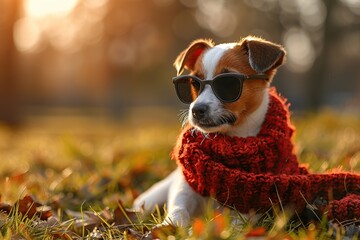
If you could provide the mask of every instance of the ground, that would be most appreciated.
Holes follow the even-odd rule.
[[[268,217],[257,225],[251,222],[240,226],[232,226],[226,213],[222,214],[211,209],[203,217],[195,219],[191,229],[164,229],[148,231],[163,219],[163,209],[159,209],[153,216],[139,221],[137,214],[126,210],[138,194],[174,170],[176,166],[169,156],[181,125],[175,117],[157,119],[158,114],[145,120],[137,119],[138,113],[118,121],[89,116],[75,117],[46,116],[27,119],[24,125],[14,129],[0,125],[0,186],[1,192],[0,235],[5,239],[72,239],[87,236],[93,239],[123,238],[127,239],[159,237],[172,234],[176,238],[205,239],[249,239],[257,236],[261,239],[325,239],[342,235],[348,229],[332,223],[330,228],[325,218],[320,223],[303,226],[298,222],[290,222],[289,214],[280,212],[275,216]],[[295,141],[299,157],[302,163],[308,163],[313,172],[325,172],[330,169],[339,168],[350,171],[360,171],[360,117],[331,111],[324,111],[315,114],[299,113],[293,114],[293,121],[297,128]]]

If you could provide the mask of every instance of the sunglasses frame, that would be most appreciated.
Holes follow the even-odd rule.
[[[200,78],[194,75],[182,75],[175,77],[173,77],[173,83],[175,86],[176,93],[178,97],[182,102],[186,104],[189,104],[193,101],[187,102],[189,101],[184,101],[180,96],[177,84],[178,81],[182,79],[191,78],[195,80],[200,86],[198,93],[199,94],[202,92],[205,87],[205,85],[210,85],[215,95],[221,102],[225,103],[229,103],[237,101],[240,97],[242,93],[243,83],[244,80],[258,79],[269,80],[268,76],[264,74],[260,74],[248,75],[237,73],[223,73],[216,76],[212,79],[203,80]],[[225,100],[219,97],[217,91],[215,90],[213,86],[213,82],[217,79],[221,78],[223,77],[233,77],[239,80],[240,84],[240,89],[238,95],[235,99],[231,100]]]

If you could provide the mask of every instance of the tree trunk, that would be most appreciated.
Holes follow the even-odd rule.
[[[324,93],[324,86],[326,83],[326,76],[327,70],[328,60],[331,56],[331,47],[334,41],[337,41],[333,35],[334,29],[333,22],[331,18],[334,10],[336,6],[336,1],[323,1],[327,9],[327,15],[324,24],[323,31],[323,37],[322,41],[323,45],[321,51],[318,56],[314,63],[314,64],[307,77],[306,90],[309,95],[309,104],[310,109],[315,111],[319,109],[323,103]]]
[[[0,20],[0,94],[0,121],[10,125],[16,125],[20,122],[19,107],[19,100],[17,79],[16,72],[16,51],[13,36],[13,28],[15,23],[19,16],[19,12],[21,5],[21,0],[5,0],[0,2],[1,15]]]

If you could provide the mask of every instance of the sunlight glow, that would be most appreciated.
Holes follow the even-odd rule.
[[[58,23],[57,28],[56,30],[47,29],[46,33],[50,43],[56,50],[64,51],[68,49],[71,50],[73,49],[70,49],[76,47],[74,43],[75,43],[77,30],[78,30],[78,26],[77,25],[72,23],[69,19],[65,19],[60,23]]]
[[[108,0],[84,0],[82,1],[87,7],[92,8],[99,8],[107,4]]]
[[[24,10],[26,15],[30,17],[39,18],[41,18],[49,16],[63,16],[68,14],[75,8],[78,3],[78,0],[25,0],[24,3]]]
[[[23,9],[25,16],[16,22],[14,32],[14,37],[17,49],[21,52],[32,53],[42,49],[41,47],[45,47],[50,46],[57,50],[70,53],[78,50],[83,46],[95,44],[101,40],[104,29],[102,21],[107,12],[107,4],[108,0],[24,0]]]
[[[234,32],[237,26],[237,17],[226,5],[225,0],[197,0],[198,8],[197,13],[196,11],[195,17],[199,25],[204,28],[208,29],[220,37],[226,37],[231,36]]]
[[[41,38],[41,31],[37,23],[30,18],[20,18],[15,24],[14,27],[14,39],[16,48],[21,52],[34,52],[38,49]]]
[[[326,6],[325,5],[322,1],[318,0],[297,0],[298,6],[299,12],[300,10],[300,15],[301,23],[303,23],[306,27],[310,27],[314,29],[314,30],[318,30],[323,24],[326,18],[327,12]]]
[[[305,72],[313,65],[315,58],[315,52],[314,47],[309,37],[306,32],[301,29],[295,28],[291,28],[285,33],[284,37],[284,43],[288,53],[287,56],[288,62],[288,66],[292,71],[297,72]]]
[[[346,3],[344,4],[348,4],[347,5],[351,11],[358,15],[360,15],[360,1],[358,0],[341,0],[341,2]]]

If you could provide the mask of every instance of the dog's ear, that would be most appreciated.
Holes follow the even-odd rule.
[[[243,43],[247,51],[251,68],[255,70],[258,73],[264,73],[268,71],[276,68],[282,65],[285,59],[285,55],[286,53],[283,47],[279,45],[263,40],[259,38],[254,38],[250,37],[245,39]]]
[[[176,59],[174,63],[174,67],[176,68],[177,72],[178,76],[179,75],[183,72],[184,68],[190,71],[194,69],[194,64],[195,66],[196,61],[203,51],[211,47],[213,47],[213,44],[211,40],[199,39],[191,43],[188,48],[181,52]]]

